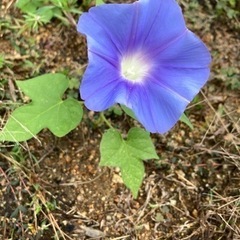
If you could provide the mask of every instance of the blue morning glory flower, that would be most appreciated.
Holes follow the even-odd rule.
[[[153,132],[164,133],[174,126],[184,111],[186,107],[207,81],[210,72],[209,67],[211,59],[209,52],[203,42],[186,27],[181,9],[175,0],[140,0],[130,4],[106,4],[91,8],[89,12],[81,15],[77,27],[78,31],[87,36],[89,63],[84,75],[80,89],[81,96],[87,108],[94,111],[103,111],[117,103],[125,105],[133,111],[137,118],[148,131]]]

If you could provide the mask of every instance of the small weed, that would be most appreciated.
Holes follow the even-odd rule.
[[[220,16],[218,17],[225,15],[227,16],[227,18],[231,19],[235,18],[236,20],[240,13],[240,10],[236,7],[238,7],[237,4],[238,6],[237,0],[220,0],[216,1],[216,8],[215,6],[217,16]]]
[[[230,88],[231,90],[235,90],[240,89],[240,71],[239,74],[237,69],[233,67],[228,67],[230,68],[225,68],[221,70],[221,74],[222,74],[225,81],[226,86]]]
[[[5,66],[9,66],[13,64],[12,63],[11,61],[7,59],[5,55],[1,53],[0,56],[0,70],[4,68]]]
[[[41,0],[34,1],[28,0],[18,0],[16,3],[16,7],[19,8],[24,15],[23,25],[20,32],[24,32],[25,30],[30,29],[36,32],[39,27],[50,22],[54,18],[59,19],[63,24],[68,25],[73,24],[75,27],[76,23],[72,15],[73,14],[82,14],[77,8],[77,0],[64,1],[66,0],[49,0],[51,1]]]
[[[0,54],[0,69],[3,68],[5,62],[5,58],[3,54]]]
[[[179,0],[179,2],[183,7],[185,14],[185,16],[189,23],[190,23],[194,24],[194,28],[196,28],[195,24],[196,26],[197,24],[197,28],[202,28],[202,27],[206,28],[206,24],[209,23],[209,19],[202,19],[202,11],[199,11],[200,9],[210,13],[209,14],[209,15],[211,19],[215,19],[220,21],[225,24],[227,24],[233,29],[239,29],[240,23],[239,24],[240,8],[240,1],[236,0],[206,0],[202,1],[198,0]]]

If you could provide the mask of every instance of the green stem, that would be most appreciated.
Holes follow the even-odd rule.
[[[106,118],[103,112],[102,113],[101,111],[100,116],[105,123],[106,123],[108,127],[114,129],[114,128],[111,124]]]

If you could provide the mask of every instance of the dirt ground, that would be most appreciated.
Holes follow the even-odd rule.
[[[138,198],[134,199],[122,182],[119,169],[99,167],[99,146],[101,137],[107,126],[98,122],[99,114],[85,110],[84,120],[76,129],[63,138],[57,138],[45,129],[34,139],[20,144],[0,143],[0,239],[39,239],[43,240],[54,239],[70,239],[79,240],[90,239],[187,240],[240,240],[240,159],[239,155],[240,135],[240,83],[240,32],[228,22],[218,20],[207,10],[205,4],[201,4],[197,10],[186,1],[181,1],[188,27],[196,33],[208,46],[213,57],[212,72],[209,81],[198,96],[187,109],[187,113],[194,127],[193,131],[180,121],[169,133],[163,135],[151,134],[160,160],[145,161],[146,174]],[[0,27],[0,53],[4,53],[9,64],[0,69],[0,105],[1,127],[3,127],[8,115],[23,98],[15,84],[15,80],[25,79],[49,72],[67,72],[70,76],[80,79],[87,62],[87,56],[85,39],[77,33],[73,26],[63,26],[56,19],[50,24],[43,26],[35,33],[28,31],[17,35],[18,30],[11,26]],[[106,118],[124,134],[136,123],[125,115],[119,116],[109,112]],[[20,14],[9,1],[2,2],[2,13],[5,19],[17,26]],[[71,89],[68,93],[77,97],[77,89]]]

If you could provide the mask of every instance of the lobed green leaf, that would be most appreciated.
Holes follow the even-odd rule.
[[[42,129],[47,128],[56,136],[61,137],[65,135],[76,127],[81,122],[83,111],[81,106],[77,100],[70,98],[63,100],[62,99],[64,93],[68,87],[69,80],[64,74],[48,74],[25,81],[17,81],[18,86],[26,95],[30,97],[32,101],[29,103],[16,109],[10,116],[6,124],[0,134],[0,141],[11,141],[15,142],[24,141],[36,136]]]
[[[144,176],[144,167],[143,160],[152,159],[158,159],[155,149],[150,137],[149,133],[139,128],[132,128],[128,133],[127,140],[124,140],[118,131],[111,129],[104,133],[100,146],[100,150],[101,156],[100,165],[104,166],[108,166],[119,167],[121,171],[123,181],[125,184],[131,191],[134,197],[136,198]]]

